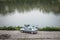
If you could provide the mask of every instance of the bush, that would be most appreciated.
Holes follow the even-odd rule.
[[[45,27],[43,28],[38,28],[39,31],[60,31],[60,27]]]
[[[60,27],[47,27],[49,26],[42,28],[38,28],[39,31],[60,31]],[[23,27],[17,26],[18,27],[8,26],[10,27],[3,26],[5,27],[0,27],[0,30],[19,30]]]
[[[9,26],[10,27],[3,26],[5,27],[0,27],[0,30],[20,30],[21,27],[17,26],[19,27],[15,27]]]
[[[18,27],[20,26],[16,27],[15,26],[15,30],[19,30],[23,27]]]

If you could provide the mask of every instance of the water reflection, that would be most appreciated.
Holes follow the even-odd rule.
[[[45,11],[46,12],[54,12],[56,14],[60,14],[60,0],[0,0],[0,14],[5,15],[9,13],[12,14],[10,13],[15,11],[16,8],[19,12],[29,11],[35,8],[39,8],[41,11],[41,9]]]
[[[0,0],[0,26],[17,26],[27,24],[38,25],[42,27],[45,26],[60,26],[60,0]],[[17,11],[16,12],[16,10],[17,10]]]
[[[21,26],[25,24],[38,25],[41,27],[50,26],[58,26],[56,27],[60,26],[60,15],[57,16],[53,14],[53,12],[48,13],[44,13],[41,9],[41,11],[38,9],[35,9],[31,10],[32,11],[22,13],[21,11],[21,13],[16,10],[14,13],[14,14],[4,16],[0,16],[0,26]]]

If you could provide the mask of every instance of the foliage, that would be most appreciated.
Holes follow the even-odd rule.
[[[18,27],[20,26],[16,27],[15,26],[15,30],[19,30],[23,27]]]
[[[18,26],[19,27],[8,26],[10,27],[3,26],[5,27],[0,27],[0,30],[20,30],[20,28],[23,28]]]
[[[39,31],[60,31],[60,27],[45,27],[43,28],[38,28]]]
[[[42,28],[38,28],[38,31],[60,31],[60,27],[44,27]],[[10,27],[3,26],[5,27],[0,27],[0,30],[19,30],[23,27],[17,26],[18,27],[8,26]]]

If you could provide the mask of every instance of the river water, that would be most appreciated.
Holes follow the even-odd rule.
[[[18,12],[16,9],[14,13],[13,11],[10,15],[9,13],[5,15],[1,15],[0,13],[0,26],[23,26],[25,24],[35,25],[33,26],[38,25],[39,27],[43,27],[50,26],[59,27],[60,25],[60,15],[56,15],[52,12],[46,13],[48,12],[43,12],[43,10],[35,9],[31,10],[27,12],[27,11],[22,12]]]

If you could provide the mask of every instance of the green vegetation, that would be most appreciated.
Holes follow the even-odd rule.
[[[16,26],[18,27],[8,26],[10,27],[3,26],[5,27],[0,27],[0,30],[21,30],[19,29],[23,27]]]
[[[38,28],[39,31],[60,31],[60,27],[45,27],[43,28]],[[0,27],[0,30],[19,30],[23,27],[17,26],[18,27],[8,26],[10,27],[3,26],[5,27]]]
[[[45,27],[43,28],[38,28],[39,31],[60,31],[60,27]]]
[[[60,0],[0,0],[0,14],[7,15],[5,14],[10,14],[10,13],[15,11],[16,8],[19,12],[21,12],[28,11],[33,9],[34,8],[39,8],[41,11],[41,9],[45,11],[46,12],[54,12],[56,14],[60,14]]]

